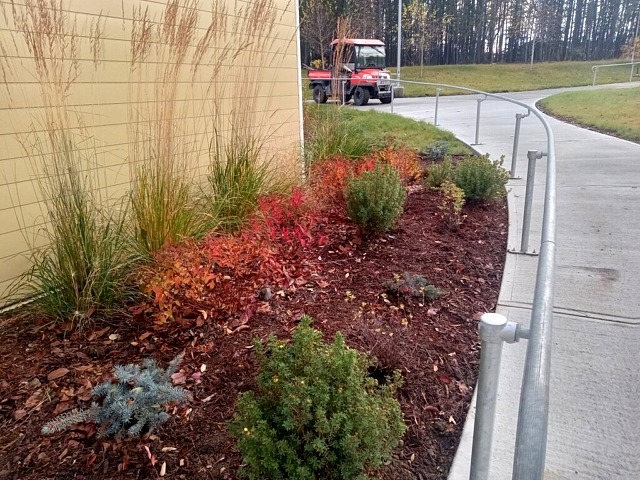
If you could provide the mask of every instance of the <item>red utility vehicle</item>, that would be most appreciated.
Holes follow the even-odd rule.
[[[392,87],[389,72],[386,68],[386,56],[384,43],[380,40],[370,39],[337,39],[332,41],[332,58],[336,59],[336,46],[340,44],[343,48],[343,62],[336,62],[327,69],[311,69],[307,75],[310,82],[309,88],[313,89],[313,98],[316,103],[326,103],[328,98],[335,97],[345,104],[353,98],[355,105],[360,106],[366,105],[370,99],[379,99],[384,105],[392,102]]]

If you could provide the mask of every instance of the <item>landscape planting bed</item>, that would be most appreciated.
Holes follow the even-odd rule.
[[[140,478],[235,479],[242,460],[224,426],[233,414],[237,394],[255,386],[256,362],[251,339],[265,339],[271,334],[286,339],[305,313],[314,318],[313,324],[329,341],[338,330],[344,333],[348,345],[373,354],[379,361],[371,375],[380,379],[397,368],[405,380],[398,394],[408,429],[390,467],[374,474],[383,479],[445,479],[455,452],[476,381],[479,356],[477,325],[480,314],[495,309],[505,257],[508,221],[505,202],[465,206],[465,219],[457,232],[441,231],[438,225],[438,193],[418,185],[411,186],[404,213],[394,231],[373,240],[363,240],[347,218],[335,213],[321,221],[324,241],[295,251],[297,267],[284,288],[274,285],[265,291],[250,316],[215,318],[203,312],[163,322],[147,306],[130,309],[133,318],[114,318],[78,332],[65,333],[65,325],[47,326],[25,313],[2,320],[0,334],[0,479],[101,479]],[[156,431],[140,439],[114,440],[97,438],[95,425],[82,424],[71,430],[48,437],[40,434],[41,425],[62,411],[88,404],[91,388],[110,376],[114,364],[136,363],[153,356],[163,367],[179,352],[186,354],[174,382],[188,389],[195,399],[187,405],[175,408],[173,418]],[[395,296],[387,291],[386,284],[406,272],[420,274],[441,291],[442,295],[431,303],[420,297]]]

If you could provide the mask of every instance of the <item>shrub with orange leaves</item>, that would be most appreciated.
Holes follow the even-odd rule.
[[[308,210],[307,201],[302,190],[295,189],[290,195],[272,195],[262,198],[259,202],[260,214],[253,219],[244,230],[235,235],[227,234],[211,235],[201,241],[188,241],[178,245],[167,246],[155,256],[153,266],[143,273],[141,280],[144,292],[149,295],[156,321],[160,323],[179,318],[188,319],[202,315],[219,321],[244,314],[246,319],[252,315],[258,301],[257,295],[263,287],[268,286],[287,289],[306,274],[305,270],[309,267],[297,253],[313,243],[314,218]]]
[[[410,182],[418,180],[422,174],[422,170],[420,166],[417,152],[404,147],[396,147],[388,146],[384,149],[373,153],[369,156],[376,158],[380,161],[391,165],[399,174],[404,182]]]

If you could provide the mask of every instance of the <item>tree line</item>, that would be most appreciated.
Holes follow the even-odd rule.
[[[327,60],[338,17],[351,17],[352,35],[358,38],[379,38],[387,45],[387,63],[394,65],[396,61],[398,10],[398,1],[403,1],[402,30],[402,65],[511,62],[542,61],[583,60],[599,60],[619,57],[632,46],[640,15],[640,0],[300,0],[302,62],[309,63],[315,59]]]

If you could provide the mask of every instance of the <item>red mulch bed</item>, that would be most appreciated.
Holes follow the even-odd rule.
[[[34,327],[34,320],[26,315],[3,320],[0,334],[0,479],[158,479],[166,462],[165,479],[235,479],[241,459],[225,429],[225,423],[231,418],[237,393],[253,388],[256,366],[252,343],[253,337],[288,336],[304,312],[315,319],[313,325],[329,337],[342,330],[349,344],[377,356],[380,371],[399,369],[405,380],[399,396],[408,429],[390,467],[377,474],[384,479],[445,479],[455,453],[476,380],[479,357],[477,322],[480,313],[495,309],[504,262],[507,234],[507,215],[505,203],[465,207],[466,217],[458,232],[440,232],[437,226],[438,194],[418,187],[409,195],[404,215],[394,231],[374,241],[361,242],[353,226],[337,218],[331,225],[330,243],[304,252],[317,267],[308,278],[274,294],[245,325],[231,333],[227,326],[210,320],[171,322],[159,326],[141,318],[98,325],[81,333],[66,334],[62,327]],[[180,370],[194,399],[190,405],[175,409],[173,419],[152,434],[140,439],[118,441],[97,439],[94,425],[87,424],[47,438],[39,433],[42,425],[56,414],[88,402],[91,388],[112,372],[113,364],[136,363],[151,355],[164,365],[179,352],[187,353]],[[385,282],[404,272],[420,273],[445,293],[430,304],[419,298],[384,297]]]

